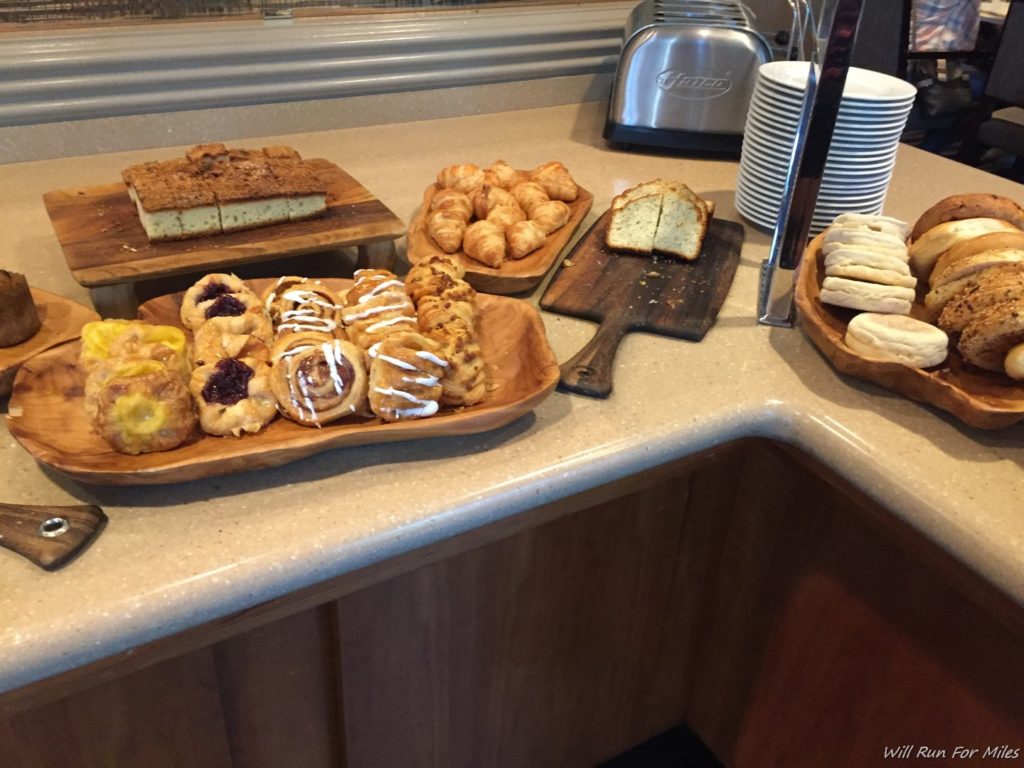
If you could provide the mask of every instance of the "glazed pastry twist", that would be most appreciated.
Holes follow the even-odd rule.
[[[341,301],[336,293],[319,282],[296,276],[287,276],[279,279],[276,284],[265,291],[262,298],[266,312],[278,335],[297,332],[318,332],[333,334],[340,328]]]
[[[374,414],[388,422],[428,417],[437,413],[443,389],[441,383],[449,364],[444,358],[440,344],[420,334],[410,333],[385,339],[371,357],[369,380],[369,405]]]
[[[364,269],[354,272],[355,281],[346,298],[347,305],[342,311],[342,319],[350,339],[356,346],[368,351],[375,345],[390,335],[415,331],[417,326],[415,307],[406,292],[402,280],[388,270]]]
[[[192,373],[189,388],[198,406],[200,426],[208,434],[223,436],[258,432],[272,420],[277,411],[277,402],[270,385],[271,374],[269,366],[251,358],[242,359],[226,358],[196,368]]]
[[[472,290],[462,279],[465,273],[464,267],[452,259],[440,256],[433,256],[411,267],[406,276],[405,287],[408,294],[417,307],[424,297],[432,295],[439,295],[445,290],[453,287],[457,284],[464,285]]]
[[[323,333],[303,332],[289,334],[279,339],[273,346],[271,386],[281,412],[290,419],[304,425],[318,427],[365,409],[368,385],[363,352],[353,344]]]
[[[407,276],[407,284],[416,301],[420,330],[427,336],[439,343],[449,364],[447,373],[442,382],[442,403],[458,406],[472,405],[484,401],[487,392],[488,376],[479,339],[477,321],[476,292],[462,277],[460,268],[441,257],[436,257],[411,268]]]
[[[264,316],[252,312],[240,316],[211,318],[194,333],[193,358],[197,366],[227,358],[252,358],[263,363],[269,362],[270,346],[273,341],[273,330],[270,323]]]

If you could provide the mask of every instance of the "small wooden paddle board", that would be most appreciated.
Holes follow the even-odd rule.
[[[641,331],[699,342],[714,323],[734,278],[744,238],[744,228],[738,223],[713,219],[709,225],[700,258],[689,262],[664,257],[656,258],[613,252],[604,245],[604,237],[611,212],[605,212],[563,260],[540,302],[543,310],[598,322],[600,326],[593,339],[575,356],[561,366],[560,389],[600,398],[608,397],[612,389],[612,366],[618,345],[628,332]]]

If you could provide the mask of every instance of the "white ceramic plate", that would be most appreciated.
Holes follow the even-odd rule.
[[[848,99],[872,102],[902,102],[915,99],[917,89],[910,83],[888,75],[852,66],[848,72],[843,95],[844,101]],[[760,66],[759,75],[771,82],[793,91],[801,92],[805,90],[809,72],[809,62],[787,61],[773,61]]]

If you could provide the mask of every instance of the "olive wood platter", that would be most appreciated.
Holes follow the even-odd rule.
[[[138,218],[137,211],[122,182],[45,192],[43,201],[71,273],[80,284],[90,287],[140,281],[172,275],[229,268],[236,265],[401,237],[405,230],[403,222],[367,189],[337,165],[321,158],[309,160],[328,185],[327,212],[316,218],[203,237],[172,241],[150,242]]]
[[[20,365],[38,353],[78,337],[82,326],[88,322],[99,320],[99,315],[91,309],[73,301],[37,288],[29,288],[39,315],[41,327],[34,335],[25,341],[9,347],[0,347],[0,398],[10,394],[15,374]]]
[[[176,482],[280,465],[333,448],[477,433],[502,427],[532,410],[552,392],[560,375],[537,309],[522,300],[479,294],[481,346],[492,376],[488,398],[481,404],[457,410],[444,410],[430,418],[392,423],[354,416],[317,428],[301,426],[279,416],[260,433],[239,438],[199,435],[174,450],[131,456],[115,452],[91,427],[84,413],[82,372],[76,364],[81,342],[71,342],[29,360],[17,374],[11,405],[20,415],[7,417],[8,430],[38,461],[86,483],[137,485]],[[178,314],[182,293],[156,298],[140,306],[139,317],[152,323],[180,325]],[[322,283],[342,292],[352,284],[349,280],[325,278]],[[251,280],[248,284],[259,292],[272,280]]]
[[[1024,384],[1018,383],[1004,375],[979,369],[965,362],[952,344],[946,361],[934,368],[920,369],[862,356],[851,349],[844,342],[847,324],[858,312],[822,303],[819,297],[821,284],[824,277],[823,232],[809,244],[801,261],[794,293],[800,324],[812,341],[839,371],[948,412],[970,426],[985,429],[997,429],[1009,426],[1024,418]],[[910,314],[919,319],[928,320],[920,295]]]
[[[590,210],[593,202],[593,195],[580,186],[576,201],[569,203],[570,217],[565,225],[548,236],[543,246],[519,260],[506,259],[500,268],[489,267],[473,259],[460,250],[447,256],[453,258],[465,268],[465,279],[478,291],[495,294],[518,294],[531,291],[541,283]],[[430,202],[441,187],[435,183],[425,189],[422,205],[408,228],[407,258],[411,264],[416,264],[435,255],[447,255],[436,244],[426,231],[426,220],[430,212]]]
[[[715,322],[734,279],[744,238],[744,228],[738,223],[716,219],[710,220],[699,258],[690,262],[668,257],[655,258],[612,251],[604,243],[611,210],[604,213],[570,251],[548,286],[540,302],[541,309],[601,323],[596,334],[582,350],[561,366],[560,389],[603,399],[611,394],[614,357],[621,341],[627,333],[638,330],[699,343]]]

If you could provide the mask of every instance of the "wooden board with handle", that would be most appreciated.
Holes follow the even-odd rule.
[[[699,259],[691,262],[618,253],[606,248],[604,239],[610,212],[606,212],[589,230],[564,260],[540,302],[541,309],[597,322],[601,324],[593,339],[573,358],[561,366],[560,389],[596,397],[608,397],[612,388],[612,369],[615,353],[623,337],[631,331],[643,331],[691,341],[700,341],[713,324],[728,292],[735,274],[744,237],[743,226],[734,222],[711,220]]]
[[[131,282],[193,272],[227,269],[235,265],[377,241],[398,239],[406,232],[403,222],[367,189],[337,165],[321,158],[308,161],[328,183],[327,213],[318,218],[190,239],[150,243],[123,183],[47,192],[42,198],[72,274],[80,284],[91,287]]]

